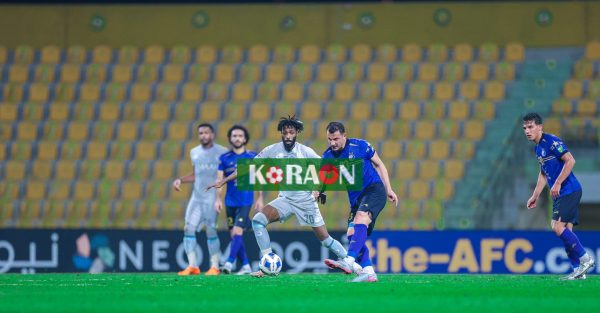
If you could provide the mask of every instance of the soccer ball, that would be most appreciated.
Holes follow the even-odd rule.
[[[261,271],[268,275],[278,275],[282,268],[282,261],[280,257],[276,254],[272,252],[262,256],[261,261],[260,259],[259,267]]]
[[[277,167],[270,167],[266,174],[266,177],[270,184],[277,184],[283,180],[283,171],[281,168]]]

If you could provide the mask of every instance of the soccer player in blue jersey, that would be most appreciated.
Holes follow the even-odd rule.
[[[340,269],[350,275],[353,271],[357,272],[356,262],[363,268],[359,275],[352,282],[377,282],[377,276],[374,271],[369,254],[369,250],[365,243],[367,239],[371,234],[378,216],[386,204],[387,198],[397,206],[398,200],[397,196],[392,189],[386,167],[370,143],[361,139],[347,138],[345,127],[341,122],[330,122],[326,128],[329,148],[323,153],[323,158],[363,159],[363,185],[361,191],[347,191],[350,203],[350,210],[347,233],[349,242],[348,256],[338,261],[326,259],[325,263],[328,267]]]
[[[575,164],[575,159],[560,138],[543,132],[542,117],[536,113],[528,113],[522,119],[524,132],[528,140],[532,141],[536,144],[534,150],[540,166],[540,170],[535,188],[532,195],[527,202],[527,209],[535,208],[539,197],[546,184],[550,187],[550,192],[553,199],[553,214],[551,223],[552,229],[559,238],[563,241],[566,253],[573,267],[573,272],[562,279],[567,280],[585,279],[588,271],[595,266],[595,261],[585,250],[578,238],[573,232],[573,226],[579,224],[578,215],[579,204],[582,196],[582,188],[572,171]]]
[[[231,237],[230,253],[222,269],[223,273],[230,274],[237,258],[239,258],[242,265],[241,269],[237,274],[242,275],[251,273],[251,269],[244,245],[243,240],[243,231],[251,228],[251,221],[249,217],[249,213],[254,201],[254,191],[241,191],[237,189],[237,180],[233,180],[227,183],[227,189],[225,197],[225,203],[227,218],[227,222]],[[218,181],[232,174],[236,169],[238,159],[243,158],[253,159],[258,153],[246,150],[246,145],[250,139],[248,131],[245,127],[238,125],[234,125],[227,132],[228,139],[232,147],[232,150],[220,156],[219,160],[218,175]],[[263,204],[262,191],[258,191],[257,199],[253,206],[256,208],[262,208]],[[221,197],[218,197],[214,207],[219,214],[222,209]],[[220,194],[220,189],[217,189],[217,193]]]

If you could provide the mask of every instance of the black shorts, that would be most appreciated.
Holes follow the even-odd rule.
[[[353,222],[357,211],[369,212],[371,216],[371,222],[368,227],[367,235],[371,235],[378,216],[385,206],[387,201],[387,193],[383,183],[375,183],[366,187],[358,198],[354,206],[351,207],[351,211],[348,220],[348,226]]]
[[[245,206],[243,207],[226,207],[227,225],[230,230],[235,226],[241,227],[245,230],[251,229],[251,221],[249,217],[249,213],[252,206]]]
[[[579,218],[578,214],[579,206],[582,195],[582,190],[579,190],[558,198],[553,201],[553,210],[552,219],[558,221],[560,217],[560,222],[571,223],[574,225],[579,225]]]

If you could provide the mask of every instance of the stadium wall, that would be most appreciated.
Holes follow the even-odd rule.
[[[477,45],[487,41],[494,41],[500,44],[518,40],[528,46],[580,46],[593,39],[600,39],[600,2],[465,3],[410,3],[299,5],[111,5],[105,6],[81,5],[2,5],[0,12],[0,44],[12,48],[25,43],[36,48],[52,43],[64,47],[76,44],[91,47],[102,43],[116,47],[127,45],[145,46],[153,44],[161,44],[169,47],[178,44],[196,45],[207,44],[222,46],[233,43],[245,47],[259,43],[269,46],[285,43],[297,46],[304,44],[317,44],[323,46],[332,43],[351,45],[357,43],[377,44],[388,43],[399,45],[414,43],[425,45],[436,42],[450,44],[466,42]]]
[[[436,231],[430,232],[408,231],[377,231],[367,242],[377,271],[381,273],[447,273],[506,274],[556,274],[570,272],[570,265],[561,242],[549,231]],[[181,231],[100,230],[44,230],[0,229],[0,273],[9,272],[33,273],[43,272],[174,272],[186,266]],[[271,231],[274,251],[281,256],[284,262],[283,270],[289,273],[306,272],[327,272],[322,260],[330,257],[328,250],[320,245],[312,232],[298,231]],[[596,259],[600,259],[600,232],[582,231],[577,233],[582,242],[588,243],[587,249]],[[201,249],[197,255],[202,270],[208,269],[204,232],[197,237]],[[244,238],[250,258],[255,260],[259,252],[251,234]],[[347,243],[345,236],[340,232],[332,232],[332,236]],[[229,241],[227,232],[220,232],[220,236],[223,244]],[[597,266],[595,272],[600,273]]]

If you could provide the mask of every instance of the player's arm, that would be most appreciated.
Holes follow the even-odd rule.
[[[222,209],[223,205],[222,198],[222,190],[221,188],[217,188],[216,190],[215,209],[217,213],[220,213]],[[217,173],[217,182],[223,180],[224,173],[222,170],[218,170]]]
[[[546,177],[541,170],[540,170],[537,181],[536,186],[532,195],[528,200],[527,203],[527,208],[530,209],[535,208],[537,204],[537,200],[539,197],[544,188],[547,183],[547,179]]]
[[[237,177],[237,170],[235,170],[235,171],[224,179],[216,182],[210,185],[206,188],[206,191],[210,190],[212,188],[220,188],[224,185],[231,181],[235,180]]]
[[[254,209],[257,211],[261,209],[264,205],[263,191],[260,190],[255,192],[255,198]]]
[[[372,164],[382,180],[386,189],[387,194],[389,200],[393,202],[397,207],[398,203],[398,198],[392,189],[387,168],[376,152],[375,152],[371,159]]]
[[[564,162],[563,167],[553,186],[551,188],[551,194],[553,198],[557,198],[560,194],[561,185],[567,178],[571,173],[574,166],[576,162],[572,154],[568,151],[561,156],[561,160]]]
[[[193,170],[192,172],[186,175],[175,179],[172,184],[173,188],[177,191],[180,191],[181,189],[181,184],[188,183],[193,183],[195,180],[195,175]]]

